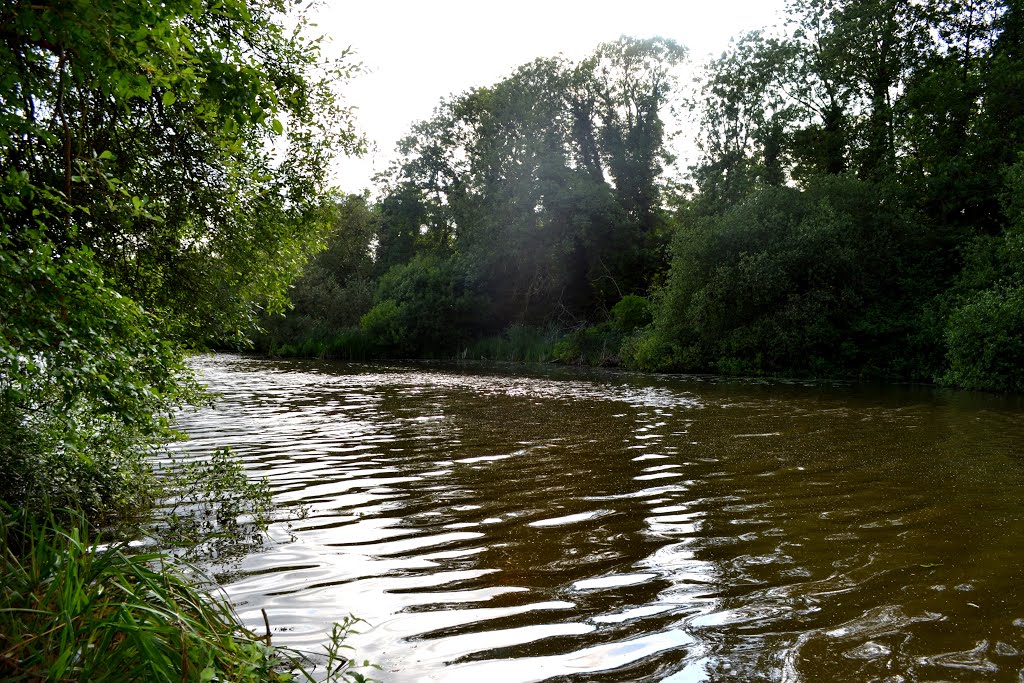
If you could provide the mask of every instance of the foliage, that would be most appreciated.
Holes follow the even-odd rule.
[[[596,325],[583,327],[568,334],[554,348],[553,355],[559,361],[567,364],[601,366],[618,366],[620,361],[618,351],[623,339],[622,333],[606,322]]]
[[[21,0],[5,5],[0,18],[4,74],[0,84],[0,158],[5,175],[0,184],[4,232],[13,242],[4,248],[28,249],[18,241],[30,230],[38,230],[57,252],[88,247],[113,287],[160,316],[164,332],[184,341],[233,335],[242,330],[260,306],[282,307],[286,286],[303,261],[307,243],[315,244],[322,231],[317,209],[329,153],[358,146],[349,115],[333,88],[348,73],[346,64],[324,62],[317,42],[304,38],[304,19],[290,34],[281,19],[286,6],[278,0],[230,0],[211,4],[179,0],[165,3],[91,2],[31,3]],[[272,153],[273,142],[283,142],[279,159]]]
[[[635,295],[627,295],[612,307],[609,319],[595,325],[588,325],[572,331],[559,341],[553,352],[555,358],[561,362],[569,364],[582,364],[598,366],[618,366],[622,361],[623,346],[636,337],[638,330],[652,324],[654,311],[648,299]]]
[[[326,240],[326,248],[311,258],[290,291],[291,310],[286,315],[266,315],[260,322],[261,330],[253,336],[255,347],[279,355],[286,346],[295,351],[289,355],[323,356],[349,350],[348,356],[359,355],[340,331],[356,328],[361,317],[372,306],[376,284],[374,277],[375,265],[371,254],[378,218],[365,197],[352,195],[338,198],[331,210],[331,231]]]
[[[383,179],[379,243],[381,269],[392,268],[423,252],[460,257],[477,291],[491,302],[494,323],[503,327],[516,323],[542,327],[551,322],[575,323],[604,315],[609,305],[626,294],[644,291],[650,279],[664,270],[664,228],[659,177],[666,157],[666,135],[661,116],[672,98],[675,68],[685,56],[685,50],[668,40],[624,38],[598,47],[590,57],[575,64],[559,58],[534,60],[493,86],[476,89],[442,102],[432,119],[417,124],[399,147],[403,157]]]
[[[804,191],[787,188],[767,188],[719,216],[697,218],[681,229],[676,242],[673,272],[663,299],[657,327],[661,339],[675,343],[682,350],[671,362],[685,362],[684,370],[755,373],[843,374],[846,368],[859,368],[865,374],[894,374],[892,366],[907,335],[907,319],[895,305],[912,306],[915,297],[929,294],[924,267],[920,265],[914,217],[901,208],[899,200],[876,185],[848,179],[820,180]]]
[[[406,264],[393,267],[380,280],[377,293],[377,304],[361,319],[360,328],[368,342],[378,348],[380,353],[392,355],[443,353],[453,356],[460,343],[468,338],[484,306],[484,301],[467,287],[466,276],[457,260],[421,253]]]
[[[996,342],[1002,334],[1014,335],[1014,285],[1005,280],[1010,261],[998,256],[1012,240],[1013,211],[1000,200],[1007,171],[1018,158],[1023,120],[1019,97],[1024,78],[1019,55],[1024,38],[1019,4],[995,0],[967,3],[916,3],[903,0],[792,0],[783,32],[747,34],[709,67],[704,81],[701,149],[705,156],[693,171],[700,192],[683,204],[673,266],[655,328],[635,338],[624,357],[635,367],[808,374],[883,375],[1003,388],[1016,356],[1012,346]],[[849,203],[842,183],[822,184],[826,178],[853,177],[877,189],[880,201],[874,209],[854,187]],[[828,194],[840,210],[832,215],[811,208]],[[794,190],[771,190],[788,184],[803,190],[803,198]]]
[[[1009,0],[922,3],[911,0],[789,0],[782,28],[744,34],[704,67],[692,105],[700,158],[682,184],[667,176],[670,118],[680,97],[675,73],[686,51],[667,40],[622,38],[575,62],[562,58],[536,59],[495,84],[448,97],[399,144],[400,159],[381,176],[372,275],[402,296],[377,295],[362,319],[362,338],[389,354],[520,355],[511,339],[526,330],[560,329],[552,349],[539,339],[530,356],[552,354],[563,362],[613,364],[651,370],[896,378],[1005,389],[1015,385],[1020,228],[1021,163],[1024,117],[1024,9]],[[450,317],[442,296],[415,293],[413,282],[425,283],[423,257],[458,264],[461,285],[480,315]],[[306,334],[320,348],[339,328]],[[652,302],[649,315],[633,296]]]
[[[156,527],[150,530],[158,539],[160,547],[181,549],[187,557],[213,556],[222,561],[227,558],[240,556],[263,543],[265,531],[272,520],[273,505],[267,480],[251,482],[243,467],[228,448],[216,450],[210,457],[184,459],[176,457],[164,462],[159,479],[164,503],[156,513]]]
[[[197,569],[159,554],[132,554],[125,545],[106,546],[89,540],[84,521],[69,528],[46,523],[6,509],[0,515],[0,676],[5,680],[96,681],[271,681],[314,680],[302,655],[280,648],[242,626],[226,598],[213,587],[199,585]],[[363,677],[341,653],[344,639],[356,621],[348,619],[336,626],[328,650],[328,680],[363,681]]]
[[[405,310],[393,299],[384,299],[363,316],[360,323],[360,331],[381,354],[404,354],[403,348],[408,335],[405,325]]]
[[[170,410],[181,401],[199,401],[201,394],[189,375],[176,348],[158,333],[153,317],[107,284],[88,247],[77,248],[58,253],[39,231],[29,231],[18,238],[19,249],[11,248],[16,240],[0,234],[0,297],[7,303],[0,311],[0,408],[0,460],[7,475],[0,484],[0,498],[9,504],[42,511],[49,505],[81,508],[94,516],[123,513],[144,504],[153,494],[146,461],[154,447],[171,436]]]
[[[946,330],[946,341],[948,348],[949,369],[943,379],[950,384],[970,389],[1024,392],[1024,287],[995,286],[972,294],[955,309],[949,318]]]
[[[335,88],[349,67],[324,61],[318,42],[304,38],[302,17],[291,34],[283,22],[284,4],[277,0],[177,1],[153,3],[71,1],[54,3],[17,0],[0,8],[0,283],[4,306],[0,313],[0,460],[11,474],[0,486],[5,501],[44,510],[47,503],[81,508],[94,517],[122,513],[146,504],[153,494],[145,458],[172,434],[168,419],[173,407],[203,399],[182,360],[182,345],[242,335],[259,309],[284,306],[286,286],[320,238],[327,218],[322,200],[327,154],[360,145]]]
[[[291,680],[292,661],[242,629],[224,599],[192,588],[184,569],[157,555],[129,555],[123,546],[103,549],[87,540],[86,521],[66,531],[60,524],[80,513],[92,524],[145,511],[162,490],[152,475],[149,458],[174,434],[170,420],[173,409],[205,400],[183,360],[184,349],[214,340],[242,339],[259,313],[284,308],[288,284],[321,243],[336,204],[325,192],[329,156],[362,146],[336,89],[352,70],[345,60],[326,60],[319,41],[305,37],[308,24],[301,15],[286,20],[284,0],[168,0],[164,2],[12,0],[0,6],[0,299],[0,468],[0,504],[27,510],[18,520],[5,507],[0,524],[0,674],[5,680]],[[250,484],[226,454],[216,454],[208,466],[186,466],[174,484],[178,505],[189,505],[204,534],[239,532],[248,520],[258,526],[267,502],[265,486]],[[178,531],[183,516],[171,514]]]
[[[648,325],[652,322],[654,313],[650,301],[646,298],[631,294],[624,297],[612,307],[610,314],[611,320],[616,328],[622,332],[628,333]]]
[[[1024,289],[1021,285],[1024,280],[1024,205],[1021,201],[1021,192],[1024,188],[1024,161],[1019,161],[1006,171],[1006,191],[1003,198],[1006,213],[1013,222],[999,237],[979,236],[967,246],[964,268],[955,286],[947,295],[949,312],[944,331],[949,367],[942,380],[947,383],[967,388],[1024,392]]]

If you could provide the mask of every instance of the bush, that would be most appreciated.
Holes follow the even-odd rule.
[[[588,325],[571,332],[555,345],[553,352],[554,358],[563,363],[581,365],[604,366],[617,366],[621,364],[623,353],[632,356],[635,350],[631,347],[624,352],[623,345],[637,330],[650,324],[653,318],[651,303],[645,298],[635,295],[627,295],[612,307],[609,320],[595,325]]]
[[[610,313],[611,319],[617,329],[624,333],[629,333],[639,328],[649,325],[653,320],[653,309],[650,302],[646,298],[635,295],[627,295],[613,306]]]
[[[997,286],[973,294],[952,312],[946,327],[947,356],[950,366],[943,379],[946,383],[970,389],[1024,392],[1024,287]]]
[[[804,190],[783,187],[763,189],[728,210],[716,215],[689,217],[676,234],[674,260],[655,323],[659,343],[632,350],[633,361],[642,366],[671,362],[672,369],[750,374],[857,375],[895,375],[922,306],[938,291],[937,276],[930,271],[916,221],[885,188],[847,178],[820,179]]]
[[[408,330],[405,324],[406,315],[402,307],[392,299],[386,299],[376,305],[367,313],[363,316],[360,322],[360,330],[371,345],[384,354],[402,353],[408,344]]]
[[[360,320],[360,327],[369,343],[377,347],[378,352],[387,355],[435,355],[454,356],[460,344],[472,337],[481,310],[485,308],[484,302],[467,284],[465,271],[456,260],[420,253],[407,263],[395,266],[382,277],[377,289],[377,304]]]
[[[156,520],[150,531],[164,549],[176,548],[187,557],[196,558],[206,556],[216,557],[221,561],[242,555],[262,545],[274,508],[267,480],[250,481],[241,463],[227,447],[216,451],[209,457],[176,458],[166,463],[161,473],[160,482],[165,504],[157,511]]]
[[[134,512],[150,503],[153,491],[148,460],[157,446],[173,436],[171,412],[175,407],[201,401],[204,396],[185,365],[181,350],[162,337],[155,318],[107,284],[89,248],[58,250],[38,231],[13,239],[0,234],[0,341],[0,461],[4,474],[0,481],[0,499],[12,506],[43,510],[50,504],[80,509],[96,520]]]
[[[593,326],[586,326],[569,334],[555,346],[554,355],[557,360],[567,364],[601,366],[616,366],[620,364],[619,351],[623,338],[621,330],[612,322],[606,322]]]

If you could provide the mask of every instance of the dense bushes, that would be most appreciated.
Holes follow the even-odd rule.
[[[633,343],[630,363],[638,367],[753,374],[786,373],[834,375],[857,371],[868,374],[897,375],[895,364],[910,333],[916,306],[936,291],[923,264],[919,224],[914,216],[878,186],[851,178],[821,179],[803,191],[791,188],[767,188],[720,214],[685,217],[676,236],[672,272],[662,297],[657,323],[647,341]]]
[[[326,249],[312,257],[293,286],[290,295],[292,307],[287,317],[279,315],[264,316],[260,322],[262,329],[256,332],[253,341],[257,348],[278,355],[324,356],[333,355],[354,359],[364,358],[367,352],[358,331],[359,320],[373,304],[376,285],[373,275],[375,264],[371,254],[371,246],[378,220],[363,196],[347,195],[338,197],[329,211],[330,229]]]
[[[0,467],[5,474],[0,480],[0,499],[13,506],[45,511],[49,504],[79,508],[96,518],[115,516],[147,506],[153,489],[147,460],[155,446],[171,436],[170,411],[176,404],[199,401],[201,394],[184,365],[180,352],[157,331],[155,318],[110,286],[88,248],[56,250],[41,231],[26,231],[17,237],[0,236],[0,328]]]
[[[650,302],[645,298],[635,295],[627,295],[612,307],[608,320],[593,326],[585,326],[568,334],[555,346],[554,355],[557,360],[567,364],[606,365],[620,365],[622,345],[639,329],[649,325],[653,319],[653,312]]]
[[[949,369],[943,379],[950,384],[972,389],[992,389],[1002,391],[1024,392],[1024,286],[1011,287],[999,285],[973,294],[960,304],[949,317],[945,338],[948,350]]]
[[[367,340],[380,354],[388,356],[429,355],[455,356],[465,342],[472,338],[486,309],[486,302],[468,286],[466,273],[457,260],[422,252],[405,264],[394,266],[381,279],[377,289],[376,304],[361,318],[360,327]]]

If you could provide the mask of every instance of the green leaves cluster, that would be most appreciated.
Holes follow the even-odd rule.
[[[131,299],[120,294],[105,281],[89,247],[79,247],[56,253],[41,231],[25,231],[14,250],[12,238],[0,235],[0,296],[7,303],[0,312],[0,404],[0,466],[7,474],[0,483],[0,500],[42,511],[50,505],[82,509],[95,515],[123,512],[149,499],[152,490],[144,457],[156,446],[172,436],[171,410],[182,401],[198,401],[202,395],[183,363],[180,351],[159,333],[156,320]]]
[[[242,339],[260,313],[285,307],[287,286],[322,240],[331,217],[324,207],[326,162],[334,152],[357,150],[361,144],[337,88],[352,69],[344,59],[326,60],[300,15],[290,30],[283,19],[287,4],[278,0],[170,0],[163,2],[14,0],[0,7],[0,296],[5,303],[0,312],[0,462],[10,475],[0,485],[0,498],[17,505],[82,507],[94,515],[123,511],[150,498],[145,457],[172,434],[168,417],[175,406],[202,399],[182,361],[183,349],[213,340]]]
[[[1019,390],[1021,361],[1020,252],[1016,252],[1017,208],[1004,198],[1018,195],[1016,173],[1024,115],[1018,98],[1024,75],[1018,55],[1024,35],[1020,6],[995,0],[961,3],[917,3],[904,0],[793,0],[784,32],[747,34],[709,68],[704,81],[701,147],[705,157],[694,170],[698,192],[680,205],[672,268],[654,326],[628,350],[626,361],[640,367],[758,374],[847,375],[940,381],[976,389]]]

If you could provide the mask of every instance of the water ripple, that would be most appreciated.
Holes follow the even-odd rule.
[[[276,502],[306,516],[272,526],[268,543],[224,575],[241,617],[260,630],[265,609],[277,642],[314,650],[334,622],[353,612],[369,622],[351,642],[361,656],[378,662],[385,682],[443,681],[708,681],[1015,680],[1024,663],[1024,565],[1017,550],[1024,531],[1023,412],[1017,404],[896,388],[889,393],[845,386],[637,376],[544,369],[525,377],[497,366],[366,366],[320,362],[270,362],[220,355],[193,361],[220,398],[216,407],[178,417],[193,439],[179,448],[198,455],[230,444],[252,477],[267,477]]]

